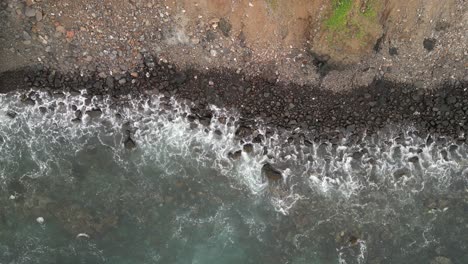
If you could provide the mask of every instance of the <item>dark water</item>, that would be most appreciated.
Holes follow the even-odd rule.
[[[190,123],[182,116],[189,108],[171,101],[171,110],[156,97],[145,100],[132,98],[125,107],[115,107],[107,100],[94,100],[87,106],[83,97],[53,98],[44,93],[37,93],[35,107],[21,103],[18,94],[0,95],[0,263],[319,263],[468,263],[468,172],[467,147],[442,138],[434,142],[412,135],[410,128],[355,140],[348,139],[335,145],[318,142],[298,147],[286,142],[287,135],[275,135],[265,142],[270,156],[264,155],[262,146],[256,144],[253,153],[243,153],[239,160],[229,160],[228,153],[242,148],[234,136],[237,115],[217,108],[209,131],[201,126],[190,128]],[[268,161],[278,167],[285,177],[281,183],[269,183],[261,174],[262,165]],[[98,106],[104,111],[101,116],[92,118],[84,114],[81,122],[72,122],[75,115],[74,105],[83,111]],[[128,129],[138,147],[129,150],[124,147]],[[226,125],[216,121],[219,116],[228,117]],[[17,113],[15,118],[8,117],[13,112]],[[213,133],[218,128],[223,135]]]

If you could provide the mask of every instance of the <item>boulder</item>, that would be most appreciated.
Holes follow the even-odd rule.
[[[282,179],[283,177],[281,172],[268,163],[267,163],[263,165],[262,169],[262,173],[268,180],[273,181],[278,181]]]

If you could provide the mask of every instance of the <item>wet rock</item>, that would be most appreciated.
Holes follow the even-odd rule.
[[[251,135],[252,133],[252,129],[249,127],[245,126],[241,126],[236,130],[235,135],[238,137],[243,138]]]
[[[205,117],[200,117],[199,121],[202,125],[207,127],[210,126],[211,122],[211,117],[209,116],[203,116]]]
[[[452,264],[452,262],[449,258],[441,256],[437,256],[439,257],[436,257],[432,260],[431,260],[430,264]]]
[[[393,175],[396,181],[397,180],[398,180],[404,176],[409,177],[411,172],[408,168],[404,167],[404,168],[397,169],[393,174]]]
[[[425,40],[424,38],[423,44],[424,48],[429,51],[432,51],[435,47],[436,43],[436,39],[432,38],[426,38]]]
[[[47,108],[42,106],[40,108],[39,106],[39,111],[43,114],[45,114],[47,112]]]
[[[194,122],[196,118],[194,115],[189,115],[188,114],[187,119],[189,122]]]
[[[198,128],[198,124],[194,123],[190,123],[189,127],[191,127],[189,128],[193,130],[197,128]]]
[[[76,110],[75,113],[75,117],[79,119],[82,117],[82,111],[80,110]]]
[[[98,109],[94,109],[92,110],[86,111],[86,114],[92,118],[97,118],[101,116],[102,114],[102,113],[101,109],[97,108]]]
[[[419,157],[417,156],[412,156],[414,157],[410,157],[408,160],[409,162],[414,163],[418,163],[419,159]]]
[[[24,103],[27,105],[33,106],[35,105],[35,101],[34,100],[30,98],[26,98],[23,102]]]
[[[257,136],[253,138],[252,142],[255,143],[262,143],[264,139],[264,136],[262,134],[258,134]]]
[[[278,181],[282,179],[283,177],[281,172],[268,163],[267,163],[263,165],[262,170],[262,174],[269,180],[274,181]]]
[[[7,111],[6,115],[10,118],[14,119],[17,115],[17,113],[13,111]]]
[[[233,152],[229,152],[228,155],[229,158],[233,160],[237,160],[240,159],[241,155],[242,155],[242,151],[240,150]]]
[[[249,143],[247,145],[246,143],[243,147],[243,151],[247,153],[252,153],[253,151],[253,145]]]
[[[222,131],[221,131],[218,129],[217,128],[214,132],[214,134],[218,136],[222,136]]]
[[[132,149],[136,148],[136,144],[133,139],[129,136],[129,138],[128,136],[124,143],[124,147],[127,149]]]

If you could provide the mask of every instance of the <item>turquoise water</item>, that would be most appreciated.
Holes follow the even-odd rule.
[[[268,150],[267,156],[262,146],[255,144],[253,153],[245,153],[237,160],[228,159],[228,153],[243,148],[234,135],[239,117],[235,112],[214,108],[215,115],[208,130],[200,124],[195,128],[184,118],[190,107],[174,100],[164,101],[155,96],[146,98],[127,98],[123,106],[116,106],[109,100],[95,98],[87,103],[84,97],[60,97],[38,92],[32,96],[37,102],[34,106],[23,104],[19,94],[0,95],[0,263],[429,263],[437,258],[457,263],[468,263],[468,167],[466,145],[456,145],[449,140],[441,139],[429,144],[426,139],[413,135],[410,127],[400,131],[387,131],[375,136],[364,136],[356,142],[347,139],[335,145],[318,142],[297,147],[287,141],[288,135],[275,134],[264,143]],[[265,161],[273,164],[284,174],[282,182],[269,182],[260,172]],[[103,110],[100,116],[91,117],[84,112],[98,107]],[[134,149],[124,147],[129,132],[136,145]],[[72,121],[78,108],[84,113],[81,122]],[[225,117],[229,122],[217,122],[218,117]]]

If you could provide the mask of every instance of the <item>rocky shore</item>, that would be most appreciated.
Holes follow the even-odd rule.
[[[384,80],[374,80],[370,85],[338,93],[311,86],[304,86],[288,83],[280,83],[264,78],[254,78],[228,70],[219,70],[207,72],[200,72],[194,69],[188,70],[178,70],[175,66],[147,54],[138,71],[132,74],[100,78],[97,73],[93,76],[72,75],[41,67],[25,69],[21,71],[5,72],[0,75],[1,93],[19,89],[44,89],[54,96],[61,97],[65,91],[74,94],[84,94],[89,98],[109,95],[114,99],[116,104],[123,104],[122,96],[129,95],[160,94],[168,99],[172,97],[193,103],[192,111],[194,115],[186,117],[191,121],[198,119],[201,124],[209,125],[213,115],[209,109],[209,105],[238,110],[243,119],[237,134],[241,137],[251,136],[258,121],[270,127],[282,130],[297,131],[303,141],[324,140],[338,140],[349,134],[355,134],[359,137],[365,134],[370,135],[390,125],[394,128],[410,126],[422,136],[428,134],[449,136],[465,142],[465,132],[468,128],[468,83],[456,81],[448,82],[435,90],[419,89],[411,85],[394,83]],[[27,104],[35,105],[35,92],[25,93],[22,100]]]
[[[419,132],[462,137],[468,127],[467,64],[467,8],[464,1],[451,0],[442,5],[437,1],[415,3],[397,0],[316,1],[312,3],[300,1],[241,1],[234,3],[227,1],[190,0],[178,1],[95,1],[91,0],[67,1],[8,0],[0,3],[1,35],[0,92],[17,89],[44,88],[57,96],[64,91],[78,93],[85,89],[87,96],[111,95],[118,101],[121,95],[161,94],[195,102],[194,114],[206,124],[212,116],[207,109],[209,104],[238,110],[245,119],[245,126],[255,126],[255,120],[260,119],[267,125],[282,129],[307,131],[309,140],[338,138],[350,133],[372,133],[390,125],[413,125]],[[28,93],[23,100],[34,105],[34,99]],[[240,134],[252,133],[247,130]]]

